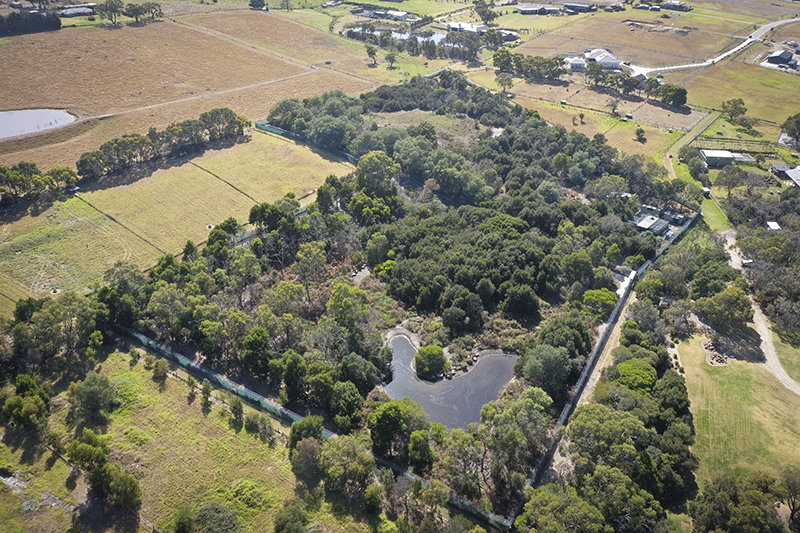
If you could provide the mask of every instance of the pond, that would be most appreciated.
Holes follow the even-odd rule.
[[[419,379],[412,366],[416,350],[406,336],[396,336],[389,342],[394,354],[392,362],[393,380],[383,388],[392,400],[407,397],[421,404],[432,422],[439,422],[449,427],[465,429],[470,422],[479,422],[481,407],[485,404],[497,399],[499,393],[512,377],[516,357],[504,355],[484,355],[469,372],[449,380],[445,379],[435,382],[430,382]]]
[[[40,132],[64,126],[75,121],[76,117],[67,112],[62,110],[46,109],[28,109],[26,110],[4,111],[0,113],[0,139],[8,138],[27,134]]]

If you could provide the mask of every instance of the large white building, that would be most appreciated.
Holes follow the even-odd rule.
[[[621,67],[621,61],[608,51],[604,49],[593,49],[584,53],[584,57],[588,63],[588,61],[595,61],[606,69],[619,70]]]

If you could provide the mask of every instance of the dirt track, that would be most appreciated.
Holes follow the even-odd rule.
[[[800,384],[792,379],[783,368],[778,358],[772,339],[772,331],[768,320],[765,316],[756,302],[751,299],[752,304],[754,311],[754,316],[753,321],[757,332],[761,338],[761,349],[765,357],[767,367],[780,383],[795,394],[800,395]],[[741,269],[742,262],[741,255],[735,243],[735,230],[731,229],[721,233],[726,238],[727,246],[727,250],[730,255],[729,263],[733,268]]]

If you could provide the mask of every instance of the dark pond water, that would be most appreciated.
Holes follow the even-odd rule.
[[[479,421],[481,406],[496,399],[500,391],[512,378],[516,357],[501,355],[484,355],[469,372],[449,380],[445,379],[434,383],[419,379],[412,367],[416,351],[409,339],[403,336],[395,336],[390,343],[394,354],[392,362],[393,381],[384,387],[386,393],[393,399],[401,399],[407,397],[421,404],[432,422],[438,422],[453,428],[466,428],[469,423]]]

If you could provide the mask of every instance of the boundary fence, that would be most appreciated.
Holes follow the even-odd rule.
[[[749,139],[729,138],[723,138],[711,136],[705,136],[701,135],[690,142],[692,146],[703,149],[716,149],[729,150],[737,152],[745,152],[765,154],[771,154],[776,152],[775,142]]]
[[[357,165],[359,160],[353,156],[343,151],[325,146],[303,136],[297,134],[272,125],[264,121],[257,121],[255,124],[256,129],[282,136],[307,145],[320,150],[328,152],[336,156],[346,160],[352,164]]]
[[[264,410],[273,416],[290,424],[303,419],[304,417],[249,389],[193,361],[181,354],[139,332],[123,326],[117,325],[118,329],[147,348],[152,350],[178,365],[188,373],[201,378],[205,378],[227,391],[248,401],[251,405]],[[449,497],[449,505],[469,514],[475,519],[491,526],[505,530],[510,529],[509,520],[479,508],[451,493]],[[370,452],[377,464],[391,469],[400,475],[407,476],[413,479],[420,479],[424,487],[428,480],[384,458]],[[339,435],[329,430],[323,429],[323,438],[327,439]]]
[[[577,382],[572,395],[562,411],[553,429],[552,434],[545,452],[537,463],[529,479],[529,485],[535,487],[541,482],[542,473],[549,467],[557,446],[561,439],[560,430],[565,425],[574,411],[586,385],[595,368],[613,330],[628,299],[636,281],[642,278],[644,274],[650,266],[656,260],[689,229],[693,226],[701,215],[699,210],[694,217],[678,231],[659,249],[654,258],[645,262],[631,277],[630,282],[608,319],[606,327],[595,345]],[[520,499],[513,515],[508,520],[508,527],[512,526],[514,520],[521,512],[526,500],[524,494]]]

